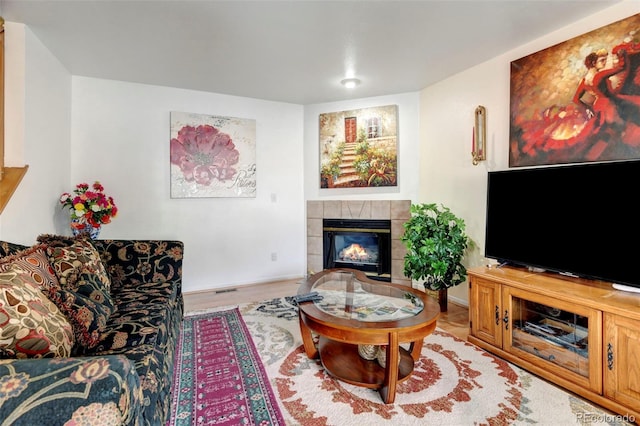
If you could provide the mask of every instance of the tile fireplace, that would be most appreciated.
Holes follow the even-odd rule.
[[[383,241],[388,234],[390,242],[390,262],[390,282],[404,285],[412,286],[412,280],[405,276],[403,272],[404,260],[406,249],[400,238],[404,232],[404,224],[410,217],[411,200],[307,200],[307,272],[311,274],[326,269],[325,262],[326,254],[324,250],[324,236],[325,220],[346,220],[381,221],[390,222],[390,229],[388,233],[381,233]],[[351,251],[348,256],[358,256]],[[353,241],[348,245],[360,243]],[[352,247],[356,254],[357,247]],[[352,222],[347,225],[352,227]],[[386,270],[386,260],[384,267]]]
[[[391,220],[351,219],[323,219],[323,268],[327,269],[339,267],[351,268],[363,271],[369,278],[381,281],[391,281]]]

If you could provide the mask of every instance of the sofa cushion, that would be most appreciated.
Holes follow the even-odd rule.
[[[139,378],[132,361],[123,355],[98,357],[78,357],[49,359],[1,360],[0,365],[0,424],[16,426],[55,425],[79,426],[84,425],[124,426],[165,425],[161,422],[149,423],[144,421],[144,413],[145,407]]]
[[[141,283],[171,281],[175,281],[178,286],[178,292],[181,293],[181,285],[183,250],[183,245],[181,241],[159,240],[94,240],[92,242],[100,254],[103,262],[111,279],[111,286],[117,291],[125,287],[134,287]]]
[[[114,296],[118,307],[116,312],[111,317],[100,338],[100,343],[93,349],[98,352],[105,351],[116,351],[121,349],[134,347],[145,344],[154,344],[166,341],[168,329],[166,323],[171,311],[175,309],[176,297],[175,285],[169,282],[149,283],[140,284],[135,288],[122,289]]]
[[[42,292],[30,273],[21,269],[18,265],[14,265],[8,270],[0,273],[0,357],[9,358],[70,357],[73,344],[73,334],[71,325],[62,312]]]

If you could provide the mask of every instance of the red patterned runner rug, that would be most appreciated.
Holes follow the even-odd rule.
[[[178,355],[175,367],[170,418],[167,425],[185,426],[190,425],[285,425],[283,417],[259,355],[238,309],[233,309],[185,317],[178,343]]]

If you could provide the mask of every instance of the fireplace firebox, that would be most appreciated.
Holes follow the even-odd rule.
[[[370,278],[381,281],[391,281],[391,220],[338,219],[323,219],[323,269],[338,268],[350,268],[363,271]]]

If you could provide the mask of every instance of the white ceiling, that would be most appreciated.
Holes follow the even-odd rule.
[[[298,1],[141,0],[0,0],[0,14],[8,21],[26,24],[73,75],[128,81],[300,104],[311,104],[415,91],[612,5],[621,0],[513,0],[491,1],[477,0],[367,1]],[[361,79],[362,85],[348,91],[338,83],[350,73]]]

